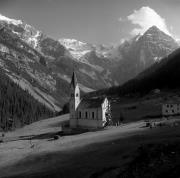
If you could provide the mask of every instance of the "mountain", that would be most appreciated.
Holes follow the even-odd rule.
[[[69,96],[69,85],[71,77],[73,70],[75,70],[77,75],[80,86],[83,92],[87,92],[103,88],[114,85],[114,80],[112,80],[112,77],[106,77],[109,75],[108,70],[100,66],[94,65],[88,62],[84,62],[74,58],[71,54],[60,42],[53,39],[49,37],[40,31],[22,21],[18,20],[10,19],[1,15],[0,18],[0,67],[8,77],[20,86],[25,90],[28,90],[29,93],[39,101],[44,104],[49,108],[54,111],[59,111],[62,107],[68,100]]]
[[[99,67],[107,70],[106,74],[106,78],[114,80],[114,85],[120,85],[133,78],[141,72],[150,66],[159,61],[164,57],[169,54],[173,51],[178,48],[178,44],[173,38],[161,31],[155,26],[150,27],[143,35],[138,35],[131,39],[127,40],[123,43],[119,45],[95,45],[82,42],[76,40],[66,39],[59,39],[60,43],[68,50],[73,57],[79,61]],[[110,82],[109,86],[112,84]]]
[[[176,41],[171,37],[167,35],[163,32],[159,30],[156,26],[149,28],[143,35],[139,35],[135,37],[130,41],[125,41],[119,48],[120,53],[122,59],[121,59],[119,64],[114,71],[114,77],[119,79],[118,81],[120,85],[132,78],[133,78],[141,72],[155,63],[159,61],[164,57],[171,53],[173,51],[178,48],[178,45]]]
[[[148,67],[157,62],[163,57],[167,55],[174,50],[178,46],[174,39],[160,31],[157,27],[152,27],[142,35],[137,36],[119,45],[96,45],[83,42],[73,39],[65,39],[55,40],[40,31],[20,20],[10,19],[1,15],[0,16],[0,69],[13,81],[19,85],[22,89],[26,90],[36,99],[53,111],[59,111],[69,98],[69,85],[73,69],[76,73],[81,89],[84,93],[121,84],[132,78]]]
[[[75,39],[59,39],[59,41],[70,53],[74,58],[79,60],[82,61],[84,60],[84,56],[89,53],[94,52],[95,52],[98,57],[101,58],[106,58],[113,59],[117,57],[119,57],[119,53],[118,55],[117,52],[116,47],[112,45],[108,45],[100,44],[96,45],[79,41]],[[86,62],[88,62],[87,60]]]
[[[92,50],[93,50],[93,46],[89,44],[73,39],[59,39],[60,44],[64,46],[68,51],[69,49],[69,51],[73,58],[77,59],[77,60],[81,59],[82,55],[83,57],[84,55]]]
[[[180,65],[180,48],[179,48],[173,52],[169,55],[162,59],[157,63],[153,64],[152,66],[145,70],[134,78],[130,80],[121,86],[117,87],[114,87],[102,92],[103,93],[105,92],[106,94],[115,95],[120,95],[131,94],[136,93],[145,94],[153,90],[158,89],[162,90],[163,89],[179,89],[180,87],[180,82],[179,84],[180,76],[180,69],[179,71]]]

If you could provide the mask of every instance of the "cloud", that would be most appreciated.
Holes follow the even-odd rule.
[[[123,20],[121,16],[118,20],[121,22],[122,20],[123,22]]]
[[[150,28],[150,27],[155,25],[156,26],[162,31],[171,36],[173,35],[169,32],[169,31],[167,27],[165,19],[160,16],[156,11],[149,7],[143,7],[138,10],[135,10],[131,15],[127,16],[128,21],[135,25],[137,25],[140,27],[135,28],[131,31],[131,35],[143,34],[146,30]]]

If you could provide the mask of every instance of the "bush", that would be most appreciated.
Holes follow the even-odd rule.
[[[54,135],[53,139],[54,137],[54,140],[58,140],[59,138],[59,136],[58,135]]]

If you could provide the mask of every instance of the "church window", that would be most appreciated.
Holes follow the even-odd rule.
[[[81,110],[79,113],[79,118],[81,118]]]
[[[88,113],[86,111],[85,115],[87,119],[88,117]]]
[[[92,112],[92,117],[94,120],[94,112]]]
[[[76,97],[78,97],[78,93],[77,92]]]

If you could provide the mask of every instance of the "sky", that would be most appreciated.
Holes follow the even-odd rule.
[[[49,36],[55,39],[65,38],[76,39],[85,42],[96,44],[114,44],[119,43],[126,39],[130,38],[135,35],[144,33],[151,26],[155,25],[161,29],[161,30],[175,38],[180,39],[180,27],[179,23],[180,13],[180,0],[0,0],[0,14],[1,14],[10,18],[20,19],[45,33]]]

